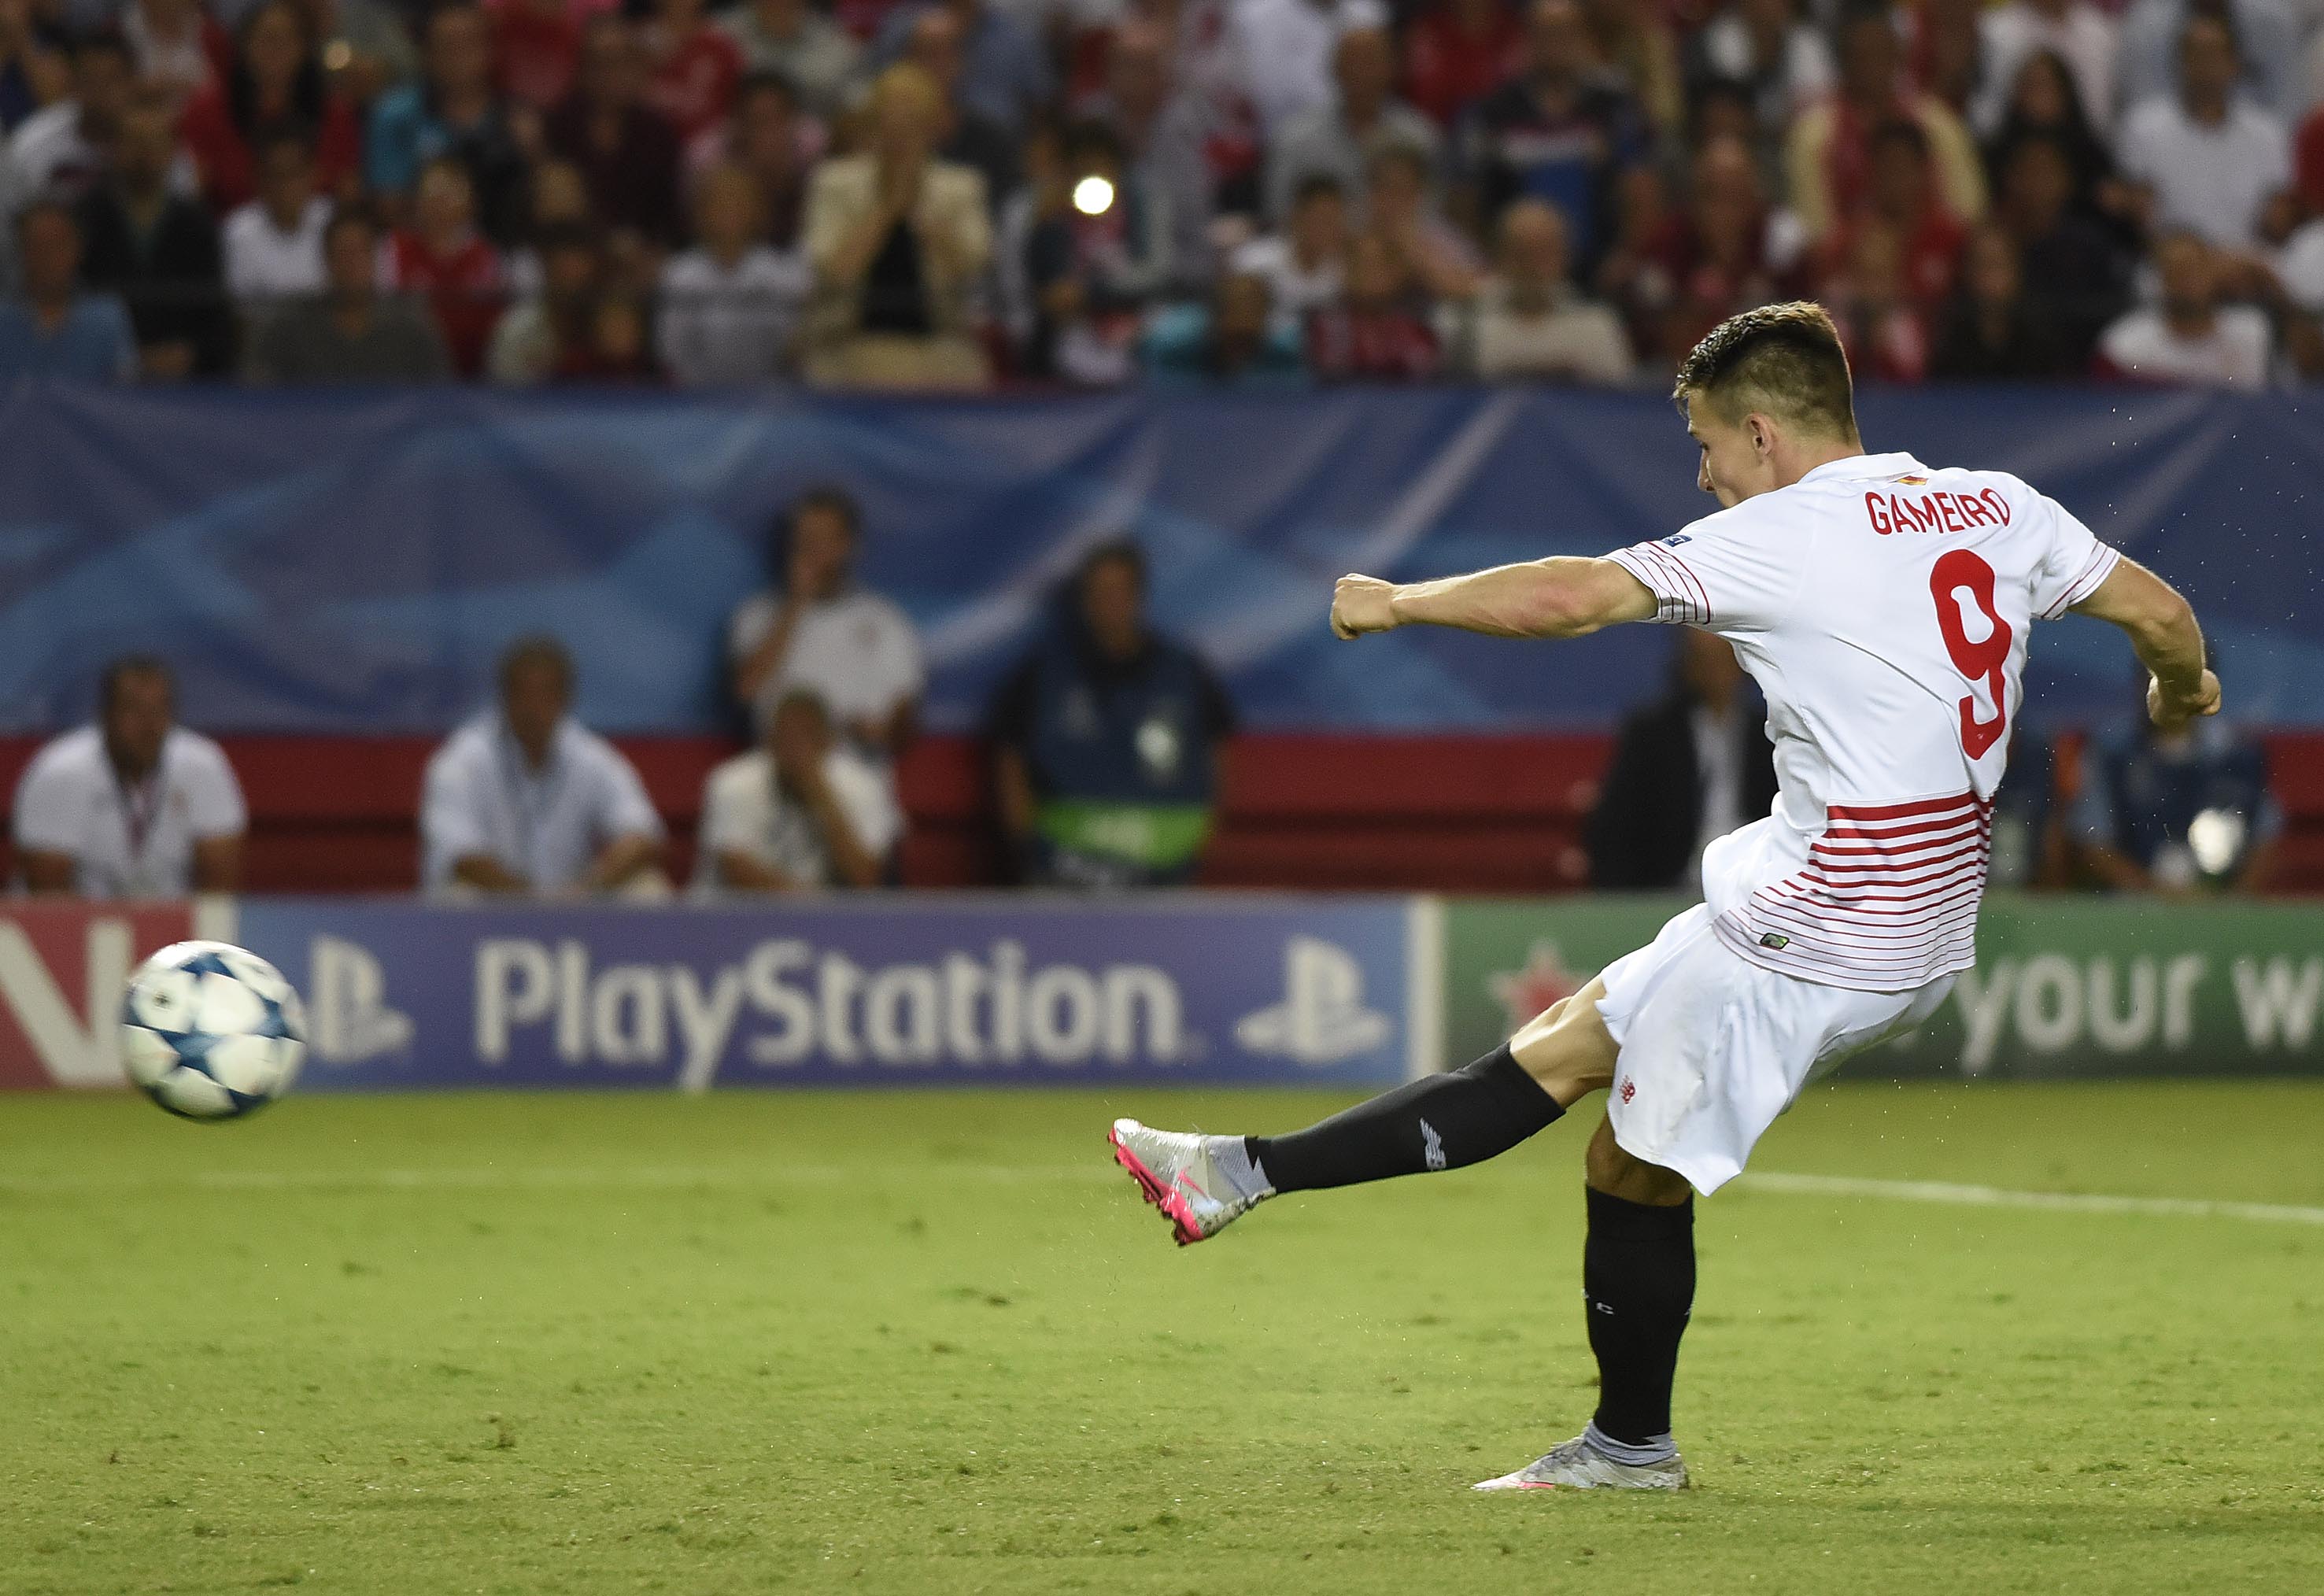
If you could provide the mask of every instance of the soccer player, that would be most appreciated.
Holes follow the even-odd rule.
[[[1468,1067],[1410,1084],[1289,1135],[1245,1138],[1167,1132],[1118,1120],[1110,1133],[1116,1157],[1187,1243],[1205,1239],[1270,1196],[1470,1165],[1510,1149],[1603,1087],[1608,1114],[1587,1147],[1583,1290],[1600,1396],[1588,1427],[1535,1462],[1476,1489],[1684,1489],[1688,1476],[1671,1434],[1672,1382],[1695,1287],[1692,1203],[1738,1175],[1757,1139],[1813,1077],[1928,1018],[1974,960],[1974,927],[1986,872],[1990,811],[2018,710],[2031,621],[2074,612],[2120,626],[2149,674],[2148,713],[2164,729],[2217,712],[2220,696],[2193,613],[2179,595],[2016,477],[1864,451],[1843,347],[1821,307],[1793,302],[1738,314],[1709,334],[1683,364],[1674,392],[1700,451],[1698,482],[1723,508],[1674,534],[1595,558],[1554,558],[1409,586],[1352,574],[1338,581],[1330,621],[1341,639],[1426,623],[1512,638],[1574,638],[1624,621],[1691,624],[1726,639],[1765,694],[1780,785],[1771,813],[1710,844],[1702,864],[1705,900]]]

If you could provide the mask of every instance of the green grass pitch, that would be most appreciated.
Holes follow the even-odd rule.
[[[1433,1593],[2324,1591],[2324,1227],[2244,1217],[2034,1211],[1734,1188],[1700,1209],[1702,1288],[1682,1364],[1678,1428],[1701,1488],[1676,1499],[1468,1492],[1577,1429],[1593,1391],[1578,1300],[1579,1152],[1593,1113],[1480,1169],[1275,1203],[1214,1242],[1182,1252],[1106,1159],[1102,1130],[1114,1112],[1219,1129],[1286,1129],[1332,1104],[1314,1096],[1098,1092],[292,1099],[245,1125],[197,1128],[126,1097],[0,1100],[0,1591],[675,1592]],[[2324,1204],[2324,1084],[1977,1087],[1844,1084],[1813,1093],[1762,1145],[1756,1169],[2290,1204]]]

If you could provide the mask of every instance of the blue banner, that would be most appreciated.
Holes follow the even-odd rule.
[[[1711,508],[1693,486],[1694,456],[1668,402],[1651,393],[1460,389],[905,401],[796,395],[516,394],[443,387],[387,393],[70,390],[18,384],[0,401],[0,732],[45,731],[87,714],[99,663],[116,653],[161,649],[180,669],[187,718],[209,730],[318,733],[442,730],[484,698],[497,650],[523,632],[558,632],[579,656],[581,716],[605,732],[692,732],[720,726],[720,639],[732,607],[763,583],[762,530],[774,510],[813,484],[835,481],[861,496],[869,530],[863,577],[902,604],[922,631],[931,667],[930,724],[963,730],[1044,617],[1053,587],[1093,539],[1129,532],[1151,551],[1157,619],[1219,666],[1249,724],[1264,729],[1497,730],[1600,726],[1660,686],[1668,637],[1637,627],[1547,648],[1416,630],[1345,649],[1323,624],[1330,581],[1350,568],[1408,578],[1555,553],[1592,553],[1673,530]],[[2324,475],[2324,423],[2300,401],[2151,389],[1868,391],[1861,406],[1868,446],[2019,473],[2189,592],[2209,626],[2240,715],[2273,724],[2324,724],[2323,562],[2315,558],[2308,505]],[[2107,628],[2069,620],[2037,640],[2027,720],[2089,720],[2129,705],[2128,658]]]
[[[311,1048],[300,1091],[569,1086],[703,1089],[716,1086],[1072,1084],[1100,1081],[1370,1086],[1434,1066],[1439,1037],[1416,1016],[1410,991],[1416,910],[1405,899],[1164,897],[1133,902],[886,897],[875,902],[774,908],[467,908],[383,900],[249,899],[241,904],[237,939],[278,965],[307,996]]]

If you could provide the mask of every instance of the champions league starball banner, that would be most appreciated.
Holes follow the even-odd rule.
[[[965,730],[1043,622],[1056,586],[1094,540],[1129,534],[1148,552],[1155,620],[1214,665],[1250,728],[1466,732],[1604,725],[1661,687],[1669,638],[1633,626],[1547,648],[1412,627],[1348,649],[1325,624],[1331,580],[1350,568],[1406,580],[1554,554],[1590,555],[1673,532],[1713,507],[1694,487],[1695,455],[1667,401],[1651,392],[1443,386],[1289,393],[911,399],[747,393],[98,390],[0,384],[0,733],[44,732],[88,714],[103,660],[161,646],[179,672],[188,721],[209,731],[333,735],[446,730],[487,695],[497,651],[523,632],[558,632],[578,659],[580,717],[603,733],[683,733],[722,729],[723,630],[734,604],[765,583],[764,530],[773,512],[815,484],[842,484],[864,508],[863,580],[901,604],[920,632],[929,668],[927,722]],[[1863,394],[1869,446],[2020,474],[2185,591],[2203,617],[2238,717],[2260,726],[2319,724],[2324,574],[2310,534],[2324,467],[2324,413],[2295,398],[2147,390],[1945,388]],[[2118,638],[2100,623],[2072,619],[2041,631],[2027,678],[2029,724],[2086,724],[2129,711],[2135,685]]]
[[[1188,897],[1113,904],[1072,900],[917,899],[773,907],[476,908],[357,900],[252,899],[243,903],[238,940],[278,966],[306,994],[311,1049],[299,1091],[455,1087],[675,1087],[903,1084],[1052,1085],[1133,1079],[1151,1083],[1375,1086],[1434,1066],[1437,1036],[1411,1003],[1416,911],[1406,899]]]

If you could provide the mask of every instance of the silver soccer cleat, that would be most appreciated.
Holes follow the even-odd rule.
[[[1682,1458],[1676,1455],[1652,1464],[1627,1464],[1606,1456],[1583,1435],[1563,1444],[1524,1469],[1472,1486],[1479,1491],[1566,1489],[1572,1490],[1608,1489],[1673,1491],[1689,1489],[1689,1477]]]
[[[1244,1190],[1215,1155],[1213,1148],[1234,1139],[1157,1130],[1128,1118],[1114,1121],[1108,1136],[1115,1161],[1135,1179],[1147,1200],[1171,1220],[1176,1241],[1183,1246],[1209,1238],[1272,1193],[1262,1186],[1254,1194]]]

